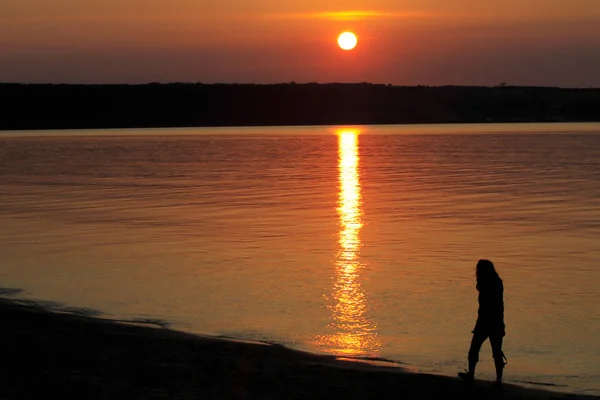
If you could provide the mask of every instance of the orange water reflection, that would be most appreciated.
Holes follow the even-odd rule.
[[[368,309],[367,298],[361,283],[360,271],[363,267],[359,260],[361,244],[360,231],[363,225],[362,220],[362,204],[359,169],[359,132],[355,130],[340,130],[338,134],[339,174],[339,197],[337,211],[339,219],[339,232],[338,243],[339,247],[335,263],[336,280],[334,284],[330,308],[332,314],[329,328],[333,330],[332,334],[318,338],[319,346],[327,351],[346,356],[377,356],[381,345],[375,332],[376,326],[367,316]]]

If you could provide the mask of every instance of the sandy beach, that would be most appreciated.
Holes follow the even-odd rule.
[[[338,360],[334,357],[310,354],[275,345],[248,343],[192,335],[159,327],[145,326],[50,311],[30,303],[0,298],[0,318],[2,325],[0,336],[1,349],[0,399],[43,399],[47,398],[110,399],[375,399],[383,398],[416,399],[479,399],[483,398],[516,399],[599,399],[594,397],[537,390],[506,384],[500,389],[493,387],[490,382],[466,383],[450,377],[411,373],[398,368]]]

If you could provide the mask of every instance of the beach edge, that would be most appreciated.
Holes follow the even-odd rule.
[[[0,334],[3,349],[0,376],[0,399],[21,398],[215,398],[329,399],[333,397],[356,398],[389,398],[390,394],[407,399],[498,397],[504,399],[600,399],[596,396],[554,392],[505,384],[501,390],[492,387],[485,382],[472,385],[451,377],[410,372],[400,367],[376,365],[368,362],[342,360],[330,355],[320,355],[292,349],[280,345],[250,342],[198,335],[132,321],[119,321],[92,316],[53,311],[29,301],[0,297],[0,319],[3,324]]]

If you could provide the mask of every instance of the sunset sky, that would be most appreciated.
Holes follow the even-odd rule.
[[[500,84],[575,87],[600,87],[600,0],[167,0],[0,0],[0,82],[130,83],[161,82],[249,83],[312,82],[366,82],[402,85],[495,85]],[[344,30],[354,31],[360,40],[353,51],[342,51],[337,44],[337,36]]]

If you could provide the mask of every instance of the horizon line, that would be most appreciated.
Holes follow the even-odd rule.
[[[297,85],[362,85],[381,86],[403,88],[448,88],[452,87],[459,88],[535,88],[558,89],[599,90],[600,86],[577,87],[575,86],[558,86],[528,85],[510,84],[503,82],[499,84],[493,85],[451,84],[436,85],[418,84],[408,85],[387,83],[363,82],[299,82],[293,81],[265,83],[239,82],[222,82],[180,81],[159,82],[155,81],[139,83],[79,83],[57,82],[20,82],[0,81],[0,85],[43,85],[47,86],[51,85],[62,86],[136,86],[159,85],[190,85],[223,86],[258,86]]]

